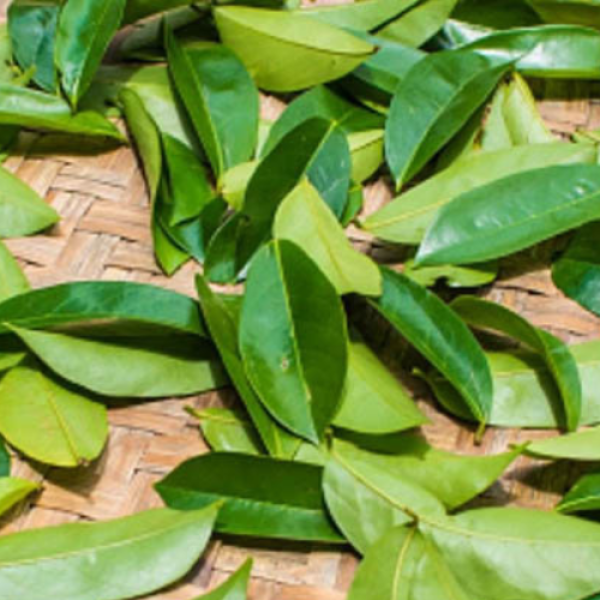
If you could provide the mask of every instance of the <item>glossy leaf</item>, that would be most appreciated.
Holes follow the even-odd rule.
[[[596,79],[600,65],[600,33],[589,28],[566,25],[551,25],[494,32],[488,29],[451,21],[445,29],[448,36],[458,48],[474,51],[484,55],[516,60],[514,68],[529,77],[568,79]]]
[[[202,311],[213,340],[219,352],[226,370],[262,440],[265,447],[272,456],[283,458],[291,458],[297,449],[299,441],[275,422],[263,405],[251,385],[245,372],[238,344],[238,326],[222,299],[211,291],[203,278],[199,276],[196,281]]]
[[[569,513],[600,510],[600,476],[596,471],[585,475],[578,480],[556,507],[560,512],[568,514]]]
[[[348,29],[354,31],[371,31],[405,11],[419,1],[417,0],[362,0],[364,1],[347,4],[314,6],[297,11],[300,15],[312,17],[337,27]]]
[[[318,86],[299,96],[291,102],[270,129],[268,137],[261,151],[261,156],[268,154],[288,133],[307,120],[313,118],[320,118],[330,121],[335,121],[338,127],[347,135],[370,131],[381,127],[383,123],[382,117],[351,103],[325,86]],[[346,6],[350,7],[368,4],[370,0],[366,0],[362,2]]]
[[[343,540],[333,526],[325,510],[321,489],[322,469],[311,465],[233,453],[212,453],[186,461],[156,485],[159,494],[169,506],[185,510],[202,507],[223,499],[225,503],[219,514],[215,530],[224,533],[255,537],[339,543]]]
[[[223,583],[212,591],[197,598],[194,600],[246,600],[247,596],[246,594],[249,583],[253,563],[252,559],[247,559],[242,566]]]
[[[12,297],[29,291],[30,287],[27,279],[16,261],[4,244],[0,240],[0,302]]]
[[[46,600],[49,596],[59,598],[76,598],[80,600],[120,600],[149,594],[177,581],[190,570],[204,550],[209,539],[217,510],[213,505],[203,510],[182,513],[166,509],[147,511],[134,516],[107,522],[89,523],[75,523],[49,528],[36,529],[3,536],[0,542],[0,595],[11,598],[21,594],[29,600]]]
[[[36,0],[16,0],[10,4],[8,11],[8,22],[10,37],[15,60],[24,72],[34,67],[32,78],[35,83],[46,91],[53,92],[56,88],[56,70],[54,62],[54,46],[56,29],[60,10],[60,5],[58,1]]]
[[[216,46],[186,51],[167,26],[165,38],[170,73],[196,132],[205,150],[217,179],[226,170],[250,159],[256,146],[258,130],[259,102],[258,92],[250,76],[236,55],[226,47]]]
[[[548,428],[555,429],[561,426],[564,418],[562,403],[551,375],[546,369],[542,360],[532,353],[520,352],[495,352],[487,354],[494,381],[494,397],[489,423],[494,426],[513,428]],[[600,383],[600,371],[597,360],[599,346],[597,341],[571,346],[570,350],[576,360],[582,384],[582,408],[581,425],[600,424],[600,403],[598,399],[597,390]],[[472,419],[464,409],[461,400],[447,383],[436,376],[431,376],[427,379],[433,387],[437,398],[447,409],[461,418]]]
[[[600,223],[593,222],[577,230],[566,251],[553,266],[552,271],[553,282],[565,295],[574,300],[588,310],[596,314],[600,314],[600,303],[597,292],[600,279],[600,257],[598,253],[597,242],[600,231]]]
[[[97,458],[105,445],[108,434],[108,427],[105,407],[64,386],[56,380],[46,375],[37,364],[30,361],[22,363],[11,370],[0,380],[0,432],[10,444],[31,458],[43,463],[66,467],[75,467]]]
[[[352,341],[349,346],[347,379],[340,408],[333,422],[335,426],[353,431],[369,434],[386,434],[413,428],[428,423],[427,418],[420,412],[415,403],[402,386],[364,342]]]
[[[199,420],[202,433],[212,450],[218,452],[234,452],[248,454],[259,455],[263,453],[263,444],[253,424],[242,415],[230,410],[217,408],[208,408],[201,411],[190,409],[190,413]]]
[[[405,244],[419,244],[440,209],[460,196],[485,185],[517,173],[554,165],[577,163],[587,163],[592,164],[596,162],[596,151],[591,144],[573,144],[555,143],[517,147],[468,157],[455,163],[447,169],[409,190],[366,219],[362,224],[365,229],[382,239]]]
[[[273,227],[273,234],[276,239],[291,241],[304,250],[327,277],[341,295],[353,292],[368,296],[379,296],[382,290],[381,277],[378,267],[370,258],[355,250],[348,240],[343,229],[333,214],[320,197],[316,190],[307,182],[303,182],[284,200],[278,210]]]
[[[600,167],[596,165],[560,165],[516,174],[485,185],[458,197],[440,211],[428,230],[417,254],[417,263],[423,265],[476,263],[508,255],[575,228],[595,219],[600,208]]]
[[[91,111],[86,111],[73,114],[68,104],[59,98],[55,96],[9,83],[0,83],[0,125],[19,125],[27,128],[53,131],[90,136],[99,136],[124,141],[123,136],[114,125],[103,116]]]
[[[181,336],[177,338],[135,338],[119,339],[105,338],[92,340],[68,335],[16,328],[11,329],[43,363],[67,381],[99,394],[110,397],[154,398],[189,395],[208,391],[223,386],[227,379],[213,350],[205,341]]]
[[[0,441],[0,477],[8,477],[11,472],[11,458],[5,445],[3,441]]]
[[[323,485],[323,489],[327,506],[335,522],[356,550],[364,554],[372,544],[393,527],[411,522],[415,516],[421,517],[427,515],[445,515],[445,510],[442,504],[434,495],[412,482],[372,463],[368,460],[359,460],[339,454],[335,446],[332,456],[326,464]]]
[[[0,238],[17,237],[29,235],[48,228],[59,220],[59,216],[37,193],[15,176],[0,166]]]
[[[498,331],[514,338],[539,354],[545,362],[554,380],[563,401],[566,425],[570,431],[577,429],[581,415],[582,394],[581,383],[576,362],[568,348],[561,340],[544,330],[535,327],[518,314],[503,306],[474,297],[462,296],[452,303],[452,307],[470,326]]]
[[[374,52],[374,46],[340,29],[308,17],[283,11],[270,11],[237,6],[215,8],[214,13],[218,29],[224,44],[232,49],[244,62],[261,89],[281,92],[298,90],[339,78],[353,70]]]
[[[240,324],[240,349],[248,377],[265,406],[275,418],[295,433],[313,442],[320,440],[339,407],[347,369],[347,342],[345,316],[341,303],[334,288],[317,266],[299,247],[288,241],[282,240],[273,242],[264,248],[253,261],[249,271]],[[322,314],[328,314],[326,321],[321,318]],[[311,290],[310,296],[305,295],[307,288]]]
[[[408,341],[451,381],[461,395],[469,410],[479,422],[485,423],[491,410],[493,393],[492,379],[485,355],[473,335],[455,313],[450,309],[435,295],[400,273],[396,273],[386,268],[382,268],[384,286],[381,298],[369,301]]]
[[[554,459],[562,459],[578,461],[596,461],[600,460],[600,427],[545,439],[537,440],[528,444],[526,449],[528,453],[538,457]]]
[[[180,332],[204,336],[204,328],[198,310],[197,304],[191,298],[161,287],[130,282],[106,282],[98,281],[69,283],[38,289],[0,303],[0,323],[9,323],[15,326],[31,329],[44,329],[63,325],[88,324],[96,322],[126,322],[133,324],[171,329]],[[7,332],[7,328],[0,328],[0,332]]]
[[[38,485],[30,481],[12,477],[2,477],[0,480],[0,515],[2,515],[18,504],[35,491],[39,489]]]
[[[417,174],[436,153],[454,137],[472,114],[482,105],[511,64],[510,60],[501,60],[479,56],[472,51],[435,53],[425,58],[412,68],[400,84],[392,102],[386,126],[386,154],[388,163],[398,188]]]
[[[418,48],[437,33],[443,26],[457,4],[457,0],[425,0],[409,11],[377,31],[377,35],[386,39],[390,39],[410,47]]]
[[[93,0],[68,0],[61,9],[56,35],[55,52],[55,62],[60,75],[62,89],[73,106],[77,106],[79,100],[88,88],[110,42],[120,25],[127,0],[104,0],[100,2]]]

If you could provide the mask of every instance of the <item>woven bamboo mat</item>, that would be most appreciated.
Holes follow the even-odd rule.
[[[73,141],[63,136],[23,134],[15,154],[6,162],[6,167],[34,188],[63,216],[60,224],[44,235],[7,241],[35,288],[73,280],[124,280],[154,283],[192,295],[195,266],[190,263],[170,279],[162,276],[154,261],[150,241],[148,198],[140,166],[130,148],[123,147],[82,156]],[[88,468],[72,471],[56,470],[16,460],[16,475],[43,482],[43,490],[36,499],[12,512],[1,533],[82,520],[112,519],[162,504],[151,485],[184,459],[208,451],[195,423],[183,409],[187,405],[198,407],[226,405],[234,400],[231,390],[185,399],[115,406],[110,412],[111,432],[108,448],[99,461]],[[344,600],[358,561],[353,554],[320,547],[241,542],[231,545],[217,539],[185,583],[152,597],[163,600],[190,600],[223,580],[250,555],[256,558],[250,596],[252,600]],[[555,291],[542,259],[526,273],[505,271],[501,280],[485,293],[489,298],[512,307],[536,324],[547,328],[570,342],[600,337],[600,321]],[[483,502],[551,507],[576,475],[567,465],[549,466],[521,458],[485,496]],[[480,447],[473,444],[473,432],[435,410],[425,390],[415,386],[417,400],[434,422],[424,431],[432,444],[445,449],[474,453],[502,452],[509,444],[547,434],[489,429]],[[600,127],[600,103],[590,101],[584,86],[572,100],[543,103],[543,115],[557,134],[567,134],[578,128]],[[381,261],[394,261],[389,247],[375,246],[359,231],[350,231],[357,244]],[[368,210],[374,210],[390,198],[386,184],[377,181],[368,188]],[[384,357],[393,359],[388,332],[373,318],[374,337]],[[264,115],[274,116],[282,108],[275,99],[264,99]],[[9,2],[0,0],[0,9]]]

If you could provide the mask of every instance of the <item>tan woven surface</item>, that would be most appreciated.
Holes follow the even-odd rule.
[[[5,165],[38,192],[63,216],[60,224],[47,234],[7,242],[35,287],[66,281],[90,279],[143,281],[161,285],[192,295],[193,275],[197,268],[191,262],[170,280],[162,276],[153,259],[150,242],[148,199],[142,174],[133,152],[127,147],[84,156],[69,152],[67,137],[23,135],[17,152]],[[110,411],[111,432],[109,446],[100,460],[90,467],[74,471],[48,469],[17,460],[15,474],[44,482],[43,491],[34,501],[18,508],[6,521],[3,533],[85,519],[111,519],[161,504],[151,484],[186,458],[208,451],[195,422],[182,410],[187,404],[203,408],[233,401],[230,390],[196,398],[117,406]],[[205,557],[183,584],[153,597],[165,600],[189,600],[223,580],[250,554],[255,560],[250,600],[343,600],[358,560],[351,552],[341,553],[329,548],[261,543],[226,543],[214,541]],[[533,264],[527,274],[504,273],[502,280],[486,293],[493,299],[511,306],[538,325],[546,327],[570,341],[598,337],[600,321],[557,293],[542,262],[540,271]],[[520,459],[501,482],[486,494],[484,502],[550,507],[575,475],[565,465],[550,467]],[[479,447],[473,445],[473,432],[436,411],[427,398],[418,400],[435,423],[425,429],[428,438],[435,446],[467,452],[492,453],[502,451],[511,443],[536,435],[528,432],[489,429]],[[584,89],[576,101],[544,103],[543,112],[555,132],[568,133],[579,127],[600,127],[600,105],[587,100]],[[358,245],[373,253],[379,261],[393,262],[393,253],[388,247],[372,246],[360,232],[352,231]],[[375,320],[372,324],[375,342],[392,365],[394,358],[387,331]],[[390,198],[385,183],[377,182],[368,188],[368,208],[372,210]],[[266,100],[263,108],[271,116],[280,108],[275,100]],[[425,390],[415,387],[417,396],[426,395]]]

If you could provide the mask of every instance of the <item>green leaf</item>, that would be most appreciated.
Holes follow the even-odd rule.
[[[204,550],[209,539],[217,510],[214,505],[204,510],[182,513],[166,509],[152,510],[118,520],[94,523],[74,523],[56,527],[37,529],[3,536],[0,542],[0,593],[8,599],[21,595],[29,600],[46,600],[50,597],[83,600],[120,600],[149,594],[177,581],[190,570]]]
[[[387,161],[398,188],[417,174],[436,153],[455,136],[473,113],[483,104],[498,82],[511,65],[511,61],[484,57],[468,51],[456,51],[431,54],[416,64],[401,82],[392,102],[386,126],[385,140]]]
[[[487,358],[491,368],[494,384],[494,398],[489,419],[490,425],[512,428],[545,428],[556,429],[562,425],[564,410],[551,374],[547,370],[543,362],[537,355],[527,352],[487,352]],[[600,383],[600,371],[597,358],[600,345],[595,341],[569,347],[577,363],[582,384],[582,406],[581,425],[588,425],[600,423],[600,403],[598,399],[597,390]],[[451,412],[462,418],[471,420],[470,415],[464,410],[462,402],[450,385],[438,376],[434,375],[426,378],[432,386],[439,401]]]
[[[382,290],[381,276],[377,265],[368,257],[355,250],[347,238],[343,229],[333,214],[310,183],[303,182],[287,196],[278,209],[273,228],[273,236],[277,239],[292,241],[305,251],[327,277],[340,295],[354,292],[368,296],[379,296]]]
[[[566,514],[571,513],[589,511],[595,511],[600,509],[600,474],[595,472],[587,474],[580,478],[559,503],[556,508],[561,512]]]
[[[265,156],[275,148],[285,136],[299,125],[311,118],[320,118],[330,121],[335,121],[338,127],[347,135],[370,132],[374,129],[379,129],[383,124],[382,117],[353,104],[324,86],[318,86],[298,96],[291,102],[270,129],[268,137],[261,151],[261,156]],[[346,5],[346,7],[360,6],[374,0],[364,0],[360,3]],[[331,7],[320,7],[326,9]]]
[[[538,457],[554,459],[561,459],[577,461],[596,461],[600,460],[600,428],[593,428],[587,430],[535,441],[528,444],[526,448],[527,453]]]
[[[0,303],[0,323],[9,323],[15,326],[31,329],[44,329],[61,325],[88,324],[96,322],[122,322],[162,328],[204,336],[204,327],[201,320],[196,302],[187,296],[156,286],[130,282],[105,282],[100,281],[67,283],[35,290],[4,301]],[[1,327],[0,333],[7,333],[6,327]]]
[[[454,301],[451,306],[468,324],[476,328],[491,329],[506,334],[524,344],[541,356],[553,378],[562,398],[567,429],[572,431],[577,429],[581,416],[582,394],[582,387],[576,362],[566,345],[559,339],[548,332],[535,327],[518,314],[503,306],[474,297],[463,296]]]
[[[216,530],[228,534],[268,538],[339,543],[343,541],[333,526],[325,510],[321,491],[322,469],[311,465],[269,458],[230,453],[212,453],[186,461],[156,485],[157,491],[169,506],[185,510],[206,506],[219,499],[225,501],[216,524]]]
[[[280,240],[271,243],[261,250],[252,262],[248,276],[240,324],[240,349],[248,377],[266,407],[274,417],[296,434],[313,442],[318,442],[338,409],[347,372],[347,340],[345,316],[341,302],[334,288],[317,266],[301,249],[291,242]]]
[[[535,12],[541,17],[544,22],[549,23],[581,25],[598,29],[598,19],[600,15],[600,5],[594,0],[527,0]]]
[[[414,518],[429,515],[441,516],[445,514],[444,506],[434,495],[413,482],[385,469],[370,460],[339,453],[337,442],[325,467],[323,489],[327,506],[335,522],[350,542],[363,555],[370,546],[392,527],[412,522]]]
[[[535,99],[525,80],[516,72],[510,80],[501,84],[497,90],[492,102],[489,114],[481,133],[481,149],[486,152],[515,146],[548,143],[557,141],[546,125],[538,110]]]
[[[250,421],[244,419],[244,415],[240,415],[231,410],[216,408],[208,408],[201,411],[189,409],[190,413],[199,420],[202,433],[212,450],[219,452],[234,452],[248,454],[259,455],[263,453],[263,444],[256,430]]]
[[[54,63],[54,50],[55,36],[61,4],[57,1],[39,0],[16,0],[11,3],[8,10],[8,26],[15,60],[23,71],[27,71],[33,67],[32,80],[43,89],[49,92],[56,91],[56,69]]]
[[[68,104],[58,97],[49,94],[8,83],[0,83],[0,125],[18,125],[31,129],[37,129],[89,136],[99,136],[124,141],[124,137],[113,124],[100,114],[90,111],[86,111],[73,114]]]
[[[518,147],[470,156],[458,161],[447,169],[409,190],[366,219],[362,224],[365,229],[380,238],[388,241],[406,244],[419,244],[440,209],[458,197],[480,187],[517,173],[553,165],[577,163],[587,163],[592,164],[596,162],[596,150],[592,144],[576,144],[554,143]]]
[[[348,140],[352,159],[352,166],[351,179],[356,183],[361,183],[368,179],[376,173],[384,161],[384,130],[380,129],[354,133],[350,135]]]
[[[304,16],[312,17],[334,26],[349,30],[366,32],[376,28],[400,14],[418,2],[418,0],[362,0],[364,1],[346,4],[314,6],[298,10],[297,13]]]
[[[384,288],[381,298],[369,301],[417,350],[451,381],[461,395],[469,410],[480,423],[485,423],[492,408],[493,387],[490,369],[483,351],[467,327],[451,309],[435,295],[400,273],[396,273],[387,268],[382,268]]]
[[[245,372],[238,344],[238,325],[227,308],[222,298],[212,292],[203,278],[198,275],[196,282],[201,308],[213,340],[219,352],[226,370],[262,440],[265,447],[272,456],[283,458],[291,458],[297,449],[299,441],[289,433],[278,425],[264,407],[251,385]]]
[[[35,362],[27,361],[13,368],[0,381],[0,432],[10,444],[31,458],[43,463],[65,467],[77,467],[98,457],[105,445],[108,434],[108,427],[105,407],[64,386],[43,372]]]
[[[259,109],[258,91],[244,66],[232,51],[222,45],[185,51],[169,27],[165,28],[165,39],[170,73],[196,132],[205,150],[217,179],[227,170],[251,159],[257,142]]]
[[[153,398],[190,395],[212,390],[223,386],[227,379],[214,352],[207,342],[196,337],[120,338],[87,339],[63,334],[43,332],[11,327],[13,331],[44,364],[67,381],[96,393],[110,397]]]
[[[100,2],[93,0],[69,0],[62,6],[56,34],[55,61],[60,75],[62,88],[72,105],[76,106],[90,84],[101,62],[105,52],[112,38],[120,26],[127,0],[104,0]]]
[[[463,50],[473,51],[485,56],[496,57],[515,60],[515,68],[525,76],[555,79],[596,79],[600,63],[600,33],[589,28],[566,25],[551,25],[501,31],[495,31],[454,21],[450,21],[445,30],[452,44]]]
[[[443,26],[457,4],[457,0],[425,0],[409,11],[377,31],[376,35],[386,39],[392,40],[410,47],[418,48],[435,35]]]
[[[574,300],[589,311],[600,315],[600,302],[596,292],[600,275],[600,257],[598,256],[597,241],[600,234],[600,222],[592,222],[578,230],[575,234],[566,251],[553,266],[552,271],[553,282],[565,295]]]
[[[413,428],[425,424],[428,420],[421,412],[400,383],[369,348],[363,341],[351,341],[349,348],[347,379],[339,411],[333,421],[334,425],[341,428],[368,434],[386,434]]]
[[[0,240],[0,303],[9,298],[29,291],[30,287],[29,283],[27,279],[16,261],[4,244]]]
[[[337,79],[353,70],[374,52],[375,47],[340,29],[308,17],[290,12],[265,10],[236,6],[214,8],[215,19],[223,43],[234,51],[244,62],[260,88],[270,91],[295,91]]]
[[[222,584],[210,592],[195,599],[196,600],[246,600],[247,596],[247,590],[249,583],[253,563],[252,559],[247,559],[241,567]]]
[[[34,191],[30,187],[4,168],[0,167],[0,238],[17,237],[30,235],[48,228],[59,220],[58,214]]]
[[[538,16],[531,7],[532,0],[485,0],[485,10],[482,10],[481,0],[461,0],[452,15],[453,19],[498,29],[507,29],[517,27],[542,24]]]
[[[9,476],[11,472],[11,458],[6,448],[6,446],[2,440],[0,440],[0,477],[4,478]]]
[[[516,174],[485,185],[458,197],[440,211],[429,228],[415,258],[420,265],[467,264],[480,262],[508,255],[580,226],[596,218],[600,207],[600,167],[596,165],[563,165],[537,169]],[[519,194],[514,193],[515,188],[519,190]]]
[[[433,287],[441,278],[450,288],[463,288],[480,287],[491,283],[497,278],[499,270],[499,266],[497,261],[492,261],[485,263],[463,267],[450,265],[429,267],[416,267],[413,259],[409,259],[404,265],[403,273],[418,284],[427,287]]]
[[[11,477],[2,477],[0,480],[0,515],[2,515],[18,504],[28,496],[39,489],[39,485],[27,480]]]
[[[444,563],[460,588],[464,589],[467,598],[485,598],[489,600],[505,600],[509,598],[526,598],[530,600],[579,600],[597,592],[600,588],[600,575],[588,567],[597,560],[600,550],[600,526],[589,522],[552,513],[522,509],[492,508],[468,511],[455,517],[433,519],[421,523],[421,530],[439,551]]]
[[[156,14],[175,9],[181,6],[186,6],[193,3],[192,0],[128,0],[126,6],[123,22],[128,24]]]

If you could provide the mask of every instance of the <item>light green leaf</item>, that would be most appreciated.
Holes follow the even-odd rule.
[[[13,368],[0,381],[0,432],[10,444],[31,458],[43,463],[66,467],[77,467],[98,457],[105,445],[108,434],[108,427],[105,407],[64,386],[56,380],[48,376],[31,360]]]
[[[592,164],[596,162],[596,150],[592,144],[576,144],[555,143],[549,144],[525,146],[470,156],[457,162],[445,170],[404,193],[365,220],[362,224],[365,229],[380,238],[388,241],[406,244],[418,244],[423,238],[427,229],[433,221],[439,210],[459,196],[485,185],[517,173],[553,165],[577,163],[587,163]]]
[[[594,472],[585,475],[578,480],[557,506],[556,509],[565,514],[588,511],[596,511],[600,509],[600,473]]]
[[[309,17],[284,11],[276,11],[236,6],[214,8],[215,19],[223,43],[234,51],[244,62],[260,88],[270,91],[295,91],[337,79],[350,72],[370,56],[375,51],[375,47],[342,30]]]
[[[535,327],[518,314],[503,306],[474,297],[463,296],[454,301],[451,306],[469,325],[478,328],[495,330],[510,336],[537,352],[544,360],[553,378],[562,398],[567,428],[571,431],[577,429],[581,416],[582,394],[581,383],[577,365],[567,346],[560,339],[545,331]]]
[[[76,523],[27,531],[3,536],[0,542],[0,595],[6,598],[22,597],[31,600],[46,600],[50,597],[55,598],[85,600],[120,600],[142,596],[161,589],[177,581],[190,570],[204,550],[209,539],[217,511],[214,505],[201,511],[181,512],[164,509],[143,512],[134,516],[107,522],[89,523]]]
[[[539,440],[529,443],[526,448],[527,453],[538,457],[554,459],[562,459],[578,461],[596,461],[600,460],[600,429],[599,427],[565,435]]]
[[[477,341],[467,327],[451,309],[439,298],[404,275],[394,272],[387,268],[382,268],[384,286],[381,298],[369,301],[409,342],[449,379],[460,393],[469,410],[481,424],[485,423],[492,407],[493,388],[490,370],[485,356]]]
[[[597,218],[600,207],[600,165],[562,165],[543,168],[516,174],[481,187],[460,196],[440,210],[427,232],[416,257],[417,264],[426,265],[478,263],[508,255],[580,226]]]
[[[61,78],[62,88],[72,105],[76,106],[89,86],[110,42],[120,25],[127,0],[104,0],[100,2],[93,0],[68,0],[63,6],[60,15],[56,34],[55,59]]]
[[[382,290],[381,277],[378,267],[371,259],[357,251],[352,247],[338,221],[311,184],[307,182],[303,182],[287,196],[278,209],[273,227],[273,234],[276,239],[289,240],[304,250],[329,279],[339,294],[357,293],[368,296],[379,296]]]
[[[393,376],[366,344],[360,341],[351,341],[349,348],[347,380],[340,408],[333,422],[335,426],[353,431],[370,434],[386,434],[413,428],[425,424],[428,420],[417,407],[414,400],[407,393],[397,378]]]
[[[384,131],[380,129],[358,132],[350,135],[348,139],[349,143],[352,161],[352,169],[351,176],[353,181],[357,183],[361,183],[368,179],[377,172],[384,160]]]
[[[194,600],[246,600],[247,596],[247,590],[250,578],[253,563],[252,559],[247,559],[243,565],[222,584],[207,594],[198,597]]]
[[[11,329],[44,364],[68,381],[99,394],[111,397],[158,398],[169,396],[181,396],[204,392],[223,386],[227,378],[211,347],[203,340],[193,337],[124,338],[114,339],[109,338],[87,339],[68,335],[29,330],[13,327]]]
[[[331,522],[324,505],[321,489],[322,483],[322,469],[313,465],[242,454],[215,452],[186,461],[156,485],[157,491],[169,506],[185,510],[207,506],[218,500],[225,501],[216,524],[216,531],[236,535],[266,538],[339,543],[344,541]]]
[[[23,272],[14,258],[4,244],[0,240],[0,302],[12,297],[29,291],[30,287],[29,283]]]
[[[317,266],[301,249],[291,242],[280,239],[269,244],[253,259],[248,276],[240,324],[240,349],[248,377],[266,407],[276,419],[295,433],[313,442],[318,442],[338,409],[347,372],[347,340],[345,316],[341,302],[334,288]],[[322,314],[327,314],[327,320],[322,319]]]
[[[478,265],[462,266],[447,265],[443,266],[425,267],[416,267],[414,263],[414,259],[411,259],[404,264],[403,273],[408,277],[424,287],[433,287],[441,278],[450,288],[461,288],[480,287],[488,284],[494,281],[498,277],[499,266],[497,261],[492,261]]]
[[[455,136],[473,113],[482,105],[506,71],[510,68],[511,61],[484,57],[468,51],[433,53],[416,64],[409,72],[399,85],[391,105],[386,127],[385,140],[387,161],[398,188],[415,176],[439,150]]]
[[[39,489],[39,485],[30,481],[13,477],[2,477],[0,480],[0,515],[2,515],[18,504],[35,491]]]

